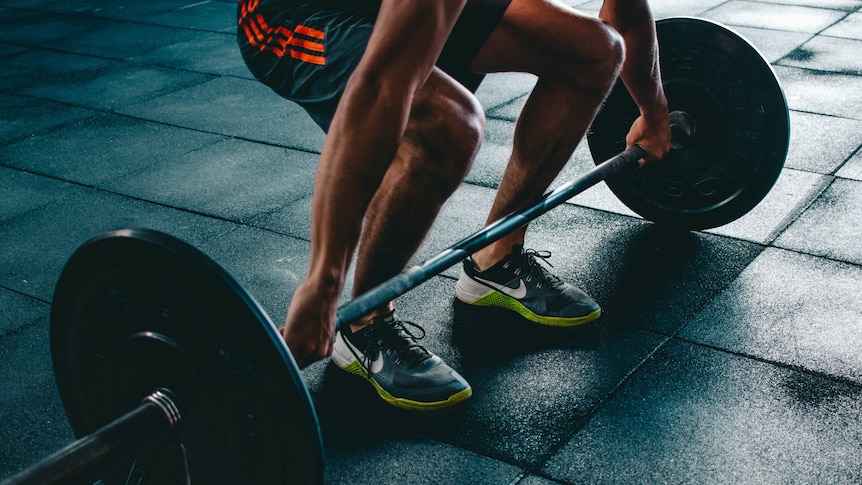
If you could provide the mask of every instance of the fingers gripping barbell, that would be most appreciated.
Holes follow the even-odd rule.
[[[252,297],[222,268],[198,250],[170,236],[149,230],[121,230],[99,236],[82,245],[67,263],[57,284],[51,315],[51,348],[59,392],[78,441],[5,481],[1,485],[71,483],[191,483],[319,483],[323,481],[322,443],[316,413],[297,367],[271,321]],[[737,219],[756,205],[774,184],[786,156],[789,125],[783,93],[766,61],[747,42],[723,27],[698,19],[681,18],[657,21],[663,81],[669,102],[674,145],[667,159],[644,167],[635,163],[646,155],[637,145],[617,154],[638,111],[618,82],[587,136],[595,160],[608,159],[583,175],[545,195],[534,204],[491,225],[346,304],[337,310],[339,324],[361,317],[602,180],[632,209],[654,222],[690,229],[712,227]]]

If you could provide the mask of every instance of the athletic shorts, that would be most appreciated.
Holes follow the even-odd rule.
[[[257,0],[240,0],[238,11],[238,41],[244,60],[253,75],[281,96],[297,103],[305,109],[317,124],[327,132],[348,79],[365,51],[380,4],[380,0],[326,0],[314,2],[313,8],[307,3],[295,6],[278,6],[279,1]],[[467,5],[456,23],[438,59],[437,66],[473,92],[477,89],[484,76],[471,72],[471,63],[498,23],[511,0],[481,0]]]

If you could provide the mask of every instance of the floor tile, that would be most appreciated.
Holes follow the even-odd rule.
[[[0,378],[4,383],[4,392],[0,393],[0,419],[4,424],[0,429],[0,468],[2,476],[22,470],[31,464],[46,457],[51,453],[74,440],[74,435],[66,418],[55,383],[48,341],[48,318],[42,318],[12,333],[0,336]]]
[[[238,140],[230,139],[178,156],[161,158],[159,163],[149,168],[105,185],[109,190],[166,205],[239,222],[246,222],[257,215],[275,210],[311,194],[317,163],[317,155]]]
[[[654,18],[660,19],[669,17],[688,16],[703,16],[703,14],[724,3],[727,0],[658,0],[650,2],[650,6],[653,12]]]
[[[77,17],[66,15],[11,9],[4,9],[0,14],[0,41],[18,45],[51,47],[61,45],[64,37],[80,34],[98,28],[104,24],[100,21],[95,19]]]
[[[0,288],[0,337],[25,325],[32,323],[38,318],[44,318],[50,313],[50,304],[17,293]]]
[[[312,201],[312,197],[308,196],[288,204],[277,210],[256,217],[249,223],[256,227],[307,241],[311,241],[311,221],[310,217]]]
[[[828,115],[856,120],[862,120],[862,77],[778,66],[775,70],[783,88],[790,109],[812,113]]]
[[[246,72],[247,68],[237,47],[237,42],[235,34],[201,33],[199,37],[194,39],[169,45],[142,56],[131,57],[131,61],[171,68],[215,75],[226,75],[236,72]],[[192,55],[193,52],[207,52],[205,56]]]
[[[829,175],[834,174],[837,168],[844,164],[862,143],[862,121],[830,116],[790,111],[790,141],[785,167]]]
[[[4,147],[0,147],[0,155],[7,165],[58,178],[88,184],[99,184],[120,176],[137,171],[160,161],[166,162],[174,160],[184,154],[217,142],[222,137],[193,131],[174,128],[163,125],[120,116],[107,115],[71,125],[61,130],[35,137]]]
[[[66,0],[3,0],[0,5],[13,7],[16,9],[30,9],[49,12],[62,13],[90,13],[97,9],[99,5],[107,0],[77,0],[73,3]]]
[[[738,219],[727,224],[707,231],[711,233],[724,235],[762,244],[769,244],[815,199],[826,185],[831,181],[831,177],[790,169],[784,169],[776,183],[765,197],[749,212]]]
[[[855,155],[837,172],[837,176],[852,179],[858,181],[862,181],[862,151],[857,151]]]
[[[25,47],[12,45],[8,44],[4,44],[0,43],[0,59],[25,51],[27,48]]]
[[[854,296],[862,285],[862,272],[858,267],[769,248],[757,259],[720,295],[680,332],[680,337],[730,351],[862,383],[862,312]]]
[[[826,36],[830,36],[862,40],[862,13],[858,12],[849,15],[838,23],[823,31],[822,34]]]
[[[822,36],[818,36],[797,48],[779,61],[779,64],[789,66],[847,74],[862,74],[862,60],[858,54],[859,50],[862,49],[862,40],[855,40]]]
[[[146,2],[138,2],[132,3],[122,0],[101,0],[93,14],[102,18],[131,22],[138,22],[142,19],[146,19],[153,16],[169,14],[170,12],[182,7],[197,3],[202,3],[195,0],[154,0]]]
[[[859,229],[862,225],[862,184],[846,179],[837,179],[775,242],[775,246],[862,265],[862,247],[859,243]]]
[[[818,0],[817,2],[813,2],[810,0],[773,0],[769,3],[774,3],[790,5],[809,6],[815,6],[819,8],[831,9],[847,11],[852,11],[857,10],[859,6],[857,0]]]
[[[732,26],[752,27],[795,32],[805,32],[813,34],[825,29],[845,16],[844,12],[822,8],[814,8],[807,6],[786,5],[774,3],[765,3],[750,1],[731,0],[705,13],[703,17]]]
[[[47,99],[96,110],[111,111],[147,101],[160,96],[191,86],[203,83],[212,77],[203,74],[174,71],[156,67],[125,63],[117,63],[108,69],[87,72],[73,80],[58,78],[45,79],[17,92],[43,99]]]
[[[773,30],[735,26],[732,29],[746,40],[759,51],[765,60],[769,63],[773,63],[787,55],[803,43],[811,38],[810,33],[778,31]]]
[[[42,100],[11,95],[5,95],[0,110],[0,146],[28,137],[37,135],[45,131],[91,117],[100,116],[96,112]]]
[[[106,70],[115,65],[113,61],[35,49],[31,49],[5,58],[0,66],[0,85],[6,91],[12,92],[19,89],[52,83],[56,86],[61,86],[88,83],[98,79]],[[52,94],[62,97],[62,92]]]
[[[181,238],[196,246],[207,239],[232,230],[235,226],[229,223],[101,192],[72,187],[65,198],[4,224],[4,234],[0,241],[0,286],[8,288],[47,301],[51,299],[57,279],[65,263],[77,247],[89,239],[103,232],[128,227],[144,227],[163,231]]]
[[[69,184],[50,178],[0,166],[0,191],[3,195],[3,202],[0,206],[0,223],[57,200],[64,196],[64,190]],[[0,225],[0,238],[5,231]]]
[[[221,78],[120,111],[135,116],[194,129],[224,134],[283,146],[311,151],[319,151],[322,145],[324,133],[299,106],[281,98],[260,82],[234,78]]]
[[[862,478],[856,459],[862,438],[856,423],[862,418],[862,391],[857,387],[683,343],[672,343],[656,355],[541,471],[552,477],[568,482],[589,483],[856,483]]]
[[[429,483],[442,484],[481,483],[515,483],[522,474],[521,469],[475,453],[422,438],[410,438],[376,441],[355,437],[353,439],[336,442],[334,446],[326,449],[326,483],[339,484],[372,483]],[[410,466],[405,466],[406,461],[410,461]]]
[[[530,74],[518,73],[496,73],[487,75],[476,92],[477,97],[486,111],[491,109],[499,105],[508,103],[512,98],[528,94],[533,88],[536,81],[536,77]]]
[[[147,17],[145,21],[157,24],[189,29],[222,32],[235,32],[237,24],[237,6],[235,2],[199,1],[190,0],[186,2],[171,2],[175,5],[183,5],[168,12]]]
[[[310,243],[248,226],[243,226],[235,230],[202,243],[197,247],[225,269],[257,300],[277,327],[283,325],[288,304],[293,293],[305,276],[308,266]]]
[[[83,55],[120,60],[147,54],[166,45],[187,41],[197,36],[195,32],[183,29],[142,24],[134,24],[134,28],[130,28],[128,23],[109,20],[103,20],[101,26],[83,33],[65,37],[59,47],[62,51]],[[151,5],[151,1],[139,4],[144,6]]]

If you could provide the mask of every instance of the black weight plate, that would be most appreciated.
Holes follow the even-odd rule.
[[[158,388],[170,389],[179,399],[184,424],[178,442],[157,446],[128,463],[118,463],[115,471],[102,480],[107,484],[116,483],[185,484],[187,475],[197,484],[246,484],[319,483],[323,480],[322,444],[316,414],[295,362],[269,319],[253,298],[220,266],[191,246],[168,235],[149,230],[132,229],[103,234],[83,244],[68,261],[56,287],[51,316],[51,347],[58,388],[73,430],[80,438],[138,406],[143,398]]]
[[[695,18],[670,18],[657,21],[661,71],[670,111],[685,111],[695,122],[695,134],[685,148],[674,150],[662,161],[644,166],[635,166],[607,180],[608,186],[624,204],[645,218],[660,224],[686,229],[696,230],[720,226],[741,217],[762,200],[775,183],[783,167],[789,143],[789,115],[783,92],[771,68],[755,48],[737,34],[718,24]],[[591,153],[597,164],[625,150],[625,136],[639,113],[637,108],[621,81],[615,86],[593,123],[588,138]]]

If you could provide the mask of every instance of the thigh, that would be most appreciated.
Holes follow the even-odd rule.
[[[445,45],[436,65],[471,91],[476,90],[484,76],[483,72],[476,72],[473,68],[473,60],[488,40],[490,35],[494,31],[512,0],[468,0]]]
[[[557,0],[512,0],[511,4],[472,62],[473,71],[484,73],[501,72],[527,72],[540,75],[549,70],[559,71],[561,62],[592,62],[600,60],[607,50],[595,48],[606,44],[597,41],[609,35],[609,29],[599,19],[576,10]]]

